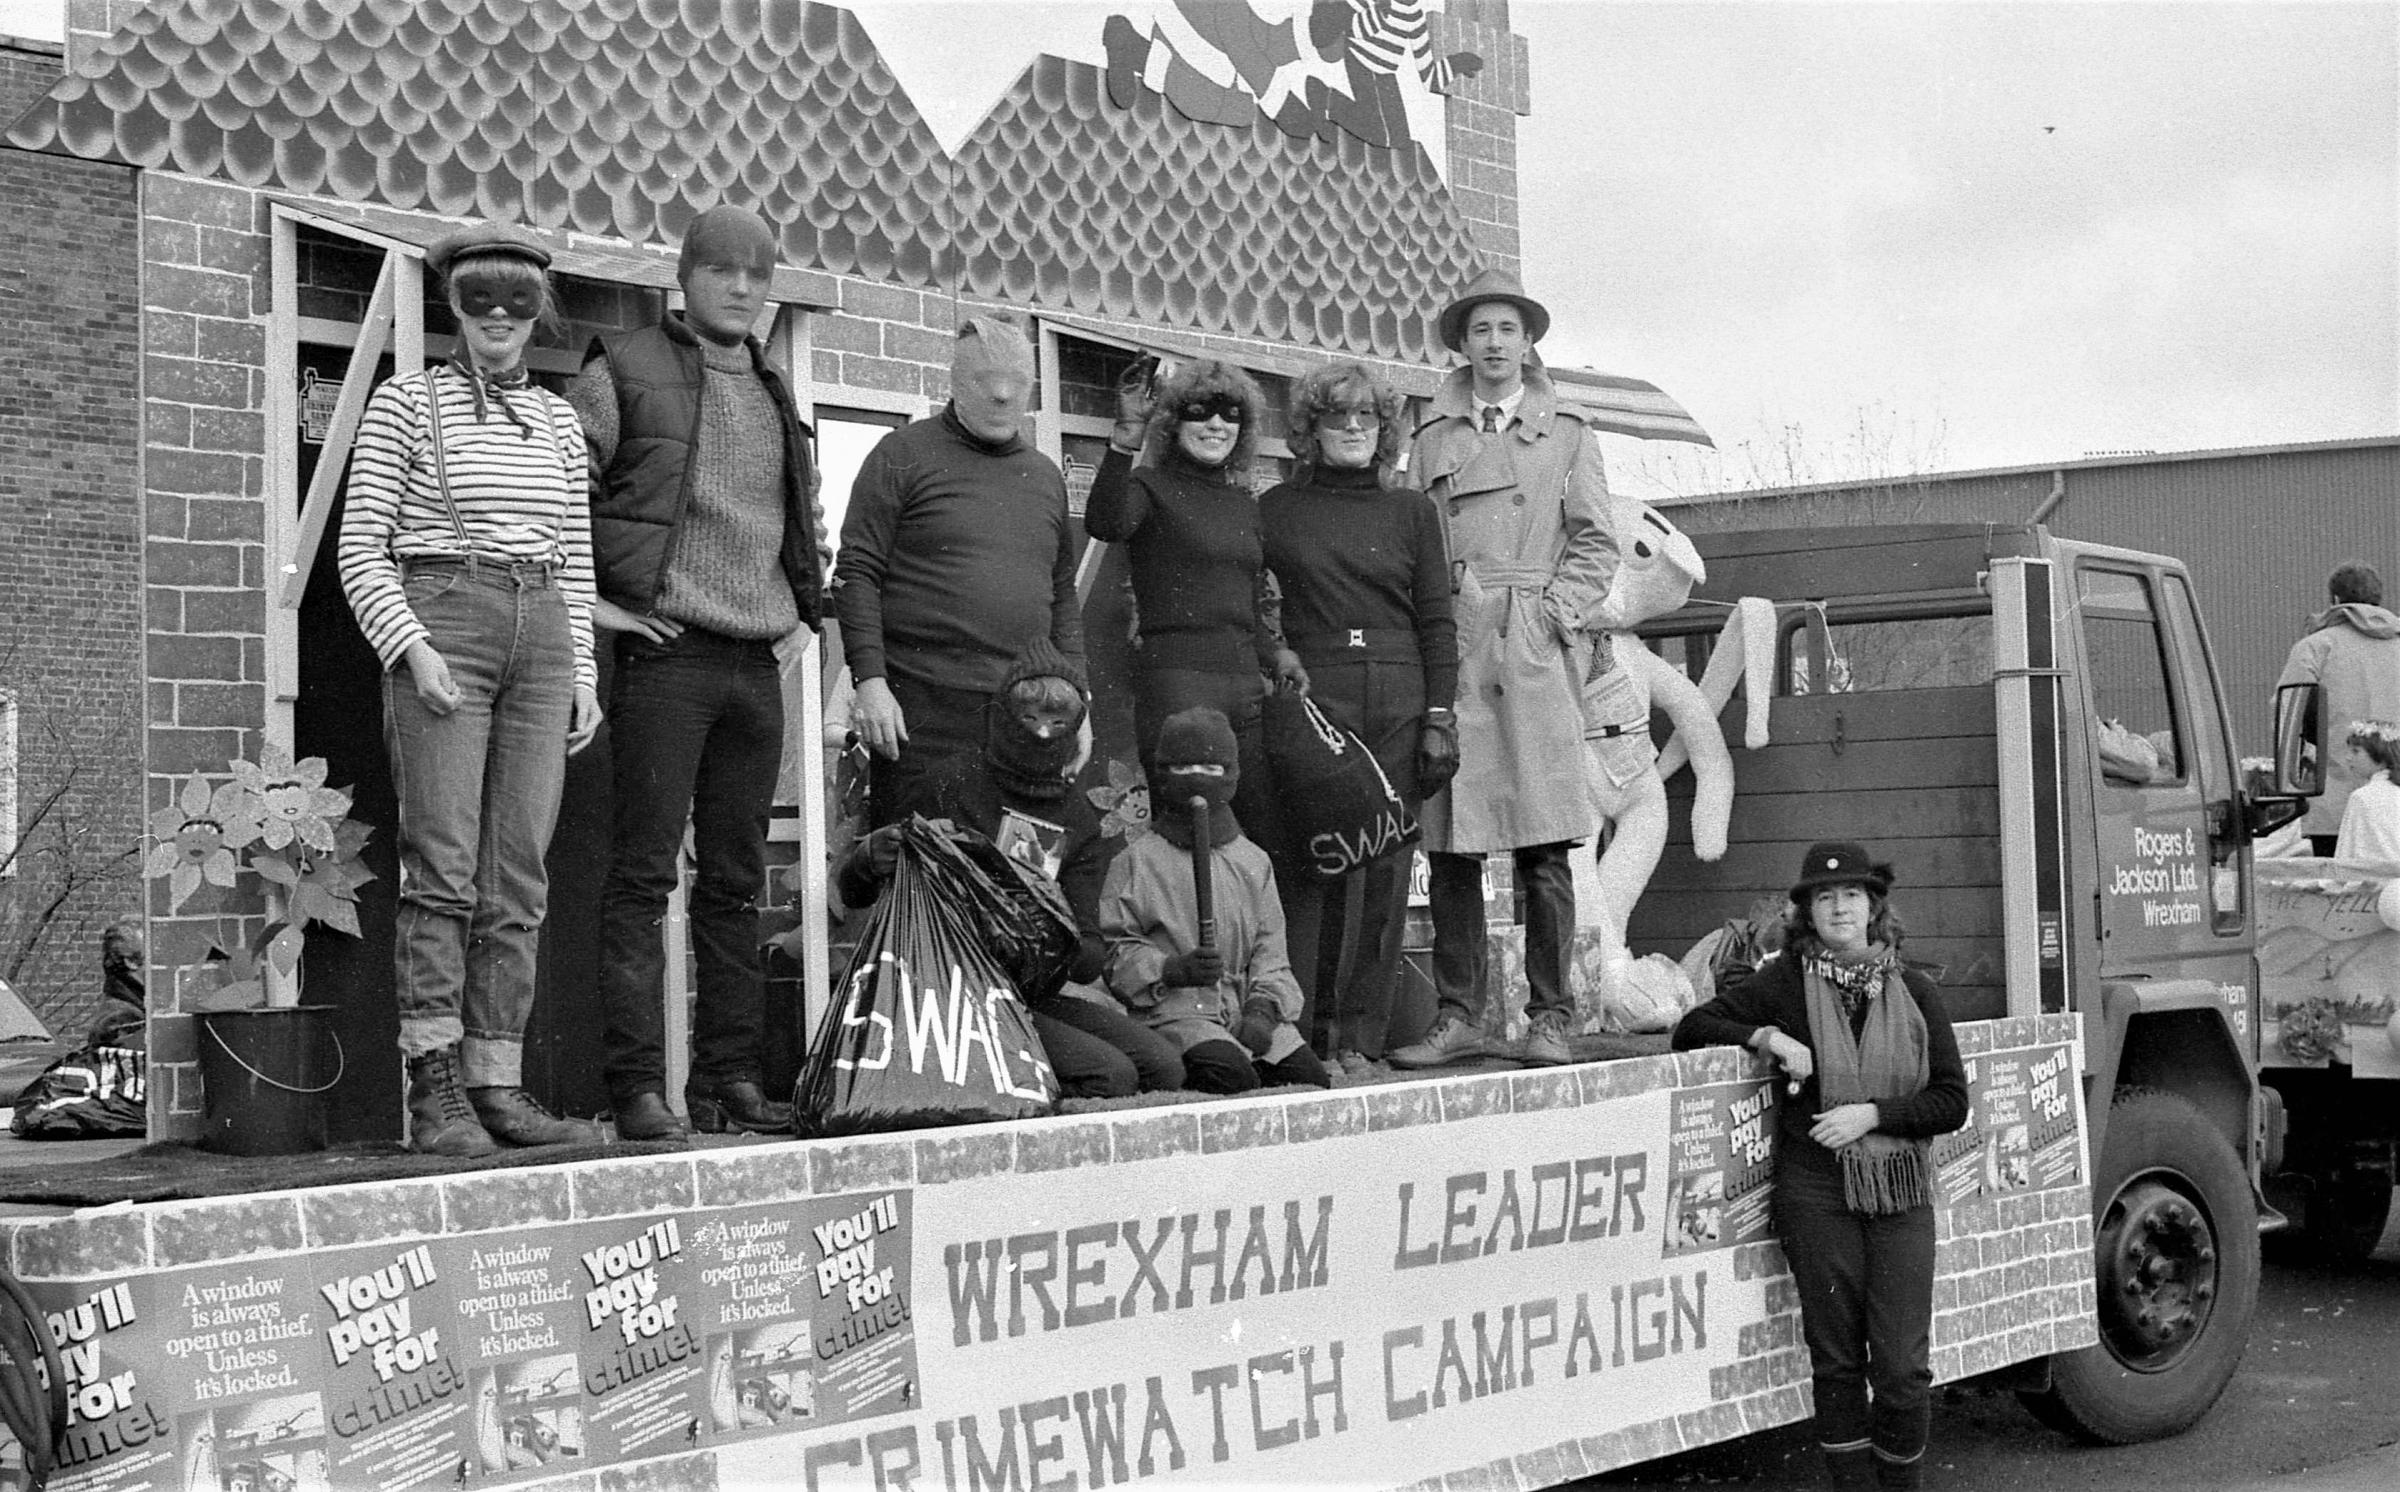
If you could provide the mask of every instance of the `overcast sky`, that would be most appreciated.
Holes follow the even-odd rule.
[[[2400,433],[2400,205],[2395,4],[1836,4],[1516,0],[1512,21],[1532,44],[1534,113],[1519,124],[1526,281],[1555,314],[1549,357],[1658,382],[1718,437],[1718,461],[1612,440],[1612,461],[1629,482],[1695,490],[1752,479],[1834,479],[1870,465],[1909,470],[2039,463],[2106,451],[2192,449]],[[954,143],[1039,49],[1100,61],[1100,20],[1112,10],[1145,13],[1149,1],[861,0],[854,7],[940,135]],[[0,0],[0,31],[57,36],[57,0]]]

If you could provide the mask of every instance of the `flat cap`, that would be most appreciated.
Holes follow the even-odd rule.
[[[553,258],[549,250],[521,228],[504,223],[484,223],[463,228],[439,238],[426,248],[426,263],[438,274],[448,275],[453,263],[459,259],[487,255],[518,257],[546,270]]]

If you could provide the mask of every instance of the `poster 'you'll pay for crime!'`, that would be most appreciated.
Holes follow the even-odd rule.
[[[71,1409],[55,1488],[87,1492],[458,1488],[501,1486],[889,1413],[912,1404],[917,1390],[909,1193],[892,1190],[755,1207],[558,1224],[508,1232],[344,1249],[144,1275],[95,1287],[31,1286],[60,1354]]]

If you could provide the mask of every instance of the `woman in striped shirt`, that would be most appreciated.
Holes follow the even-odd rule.
[[[365,636],[384,663],[385,724],[399,805],[396,979],[413,1148],[469,1157],[509,1146],[598,1140],[596,1125],[552,1117],[521,1089],[522,1051],[548,889],[544,857],[555,826],[568,756],[588,743],[600,723],[591,627],[593,584],[584,436],[567,402],[529,383],[525,355],[537,320],[556,321],[545,250],[531,238],[495,224],[454,233],[427,250],[459,323],[459,351],[448,363],[388,380],[369,401],[355,446],[337,557],[344,589]]]

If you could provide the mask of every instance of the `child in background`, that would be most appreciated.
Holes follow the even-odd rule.
[[[1101,898],[1100,923],[1109,943],[1107,985],[1131,1011],[1180,1047],[1188,1084],[1199,1091],[1230,1095],[1277,1083],[1331,1087],[1330,1075],[1295,1026],[1303,996],[1288,960],[1284,921],[1270,861],[1263,850],[1243,834],[1229,807],[1240,775],[1236,737],[1224,713],[1197,707],[1170,716],[1160,729],[1151,780],[1152,833],[1126,847],[1110,865]],[[1189,801],[1197,795],[1208,803],[1214,943],[1200,949],[1192,855],[1196,826]]]
[[[2337,860],[2400,864],[2400,782],[2400,725],[2380,720],[2352,721],[2346,746],[2361,759],[2350,763],[2360,773],[2372,771],[2374,775],[2354,790],[2346,806],[2336,843]]]

